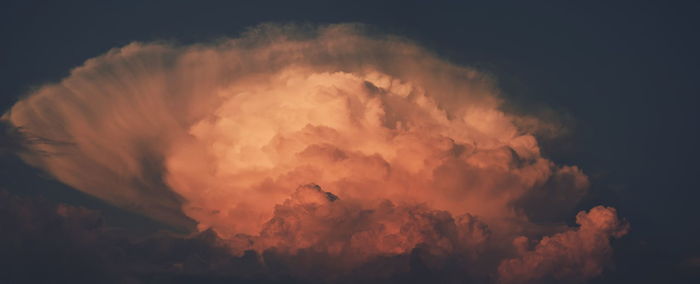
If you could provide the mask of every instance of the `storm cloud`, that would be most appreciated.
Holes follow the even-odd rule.
[[[576,165],[558,165],[542,156],[535,133],[552,124],[502,110],[504,99],[491,76],[446,61],[408,39],[368,33],[362,26],[345,24],[319,27],[261,25],[238,37],[204,44],[133,43],[88,60],[59,83],[45,85],[13,106],[2,118],[27,136],[61,143],[24,143],[19,154],[28,163],[48,172],[60,181],[96,198],[206,237],[209,249],[259,268],[258,278],[280,273],[301,281],[340,282],[356,279],[399,281],[409,276],[442,275],[446,279],[484,282],[581,281],[600,275],[611,256],[610,238],[622,237],[629,228],[613,208],[599,206],[576,215],[577,227],[567,227],[563,222],[586,193],[590,180]],[[370,268],[381,262],[381,272]]]

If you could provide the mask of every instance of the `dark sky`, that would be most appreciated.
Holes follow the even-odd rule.
[[[133,41],[170,40],[185,43],[213,40],[223,36],[236,36],[246,28],[264,22],[327,23],[358,22],[370,24],[379,31],[399,34],[417,41],[442,57],[495,75],[506,96],[523,108],[550,108],[566,117],[572,131],[565,137],[543,143],[545,153],[559,163],[580,165],[593,181],[592,192],[580,208],[600,204],[614,206],[632,225],[631,234],[615,243],[617,268],[600,281],[609,283],[636,282],[680,282],[700,279],[700,267],[683,266],[688,259],[700,257],[700,229],[697,210],[700,195],[698,177],[699,145],[698,122],[700,47],[698,34],[700,5],[691,2],[600,1],[565,4],[561,1],[485,1],[451,4],[422,1],[349,1],[345,4],[328,1],[309,2],[297,1],[234,1],[3,1],[0,10],[0,106],[4,110],[37,85],[58,81],[85,60]],[[10,158],[3,158],[0,186],[25,194],[39,194],[62,201],[106,210],[115,220],[148,228],[150,223],[54,183]]]

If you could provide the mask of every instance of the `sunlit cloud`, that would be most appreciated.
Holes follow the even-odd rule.
[[[160,43],[133,43],[87,61],[59,83],[44,86],[15,105],[2,119],[32,135],[66,143],[33,143],[21,154],[24,160],[78,190],[171,225],[199,232],[212,231],[232,255],[241,256],[247,251],[295,256],[303,252],[315,252],[319,258],[333,258],[338,273],[350,271],[378,258],[410,255],[420,250],[432,258],[428,267],[443,266],[448,257],[460,256],[465,276],[505,282],[526,282],[541,279],[583,280],[601,274],[610,257],[610,238],[623,236],[628,228],[613,208],[597,207],[576,216],[579,227],[534,223],[533,218],[552,215],[563,221],[588,190],[588,177],[575,165],[558,165],[542,156],[535,134],[540,126],[551,133],[551,124],[501,110],[504,100],[491,77],[472,69],[451,64],[408,40],[391,36],[367,36],[358,25],[334,25],[317,28],[265,25],[250,30],[242,36],[213,43],[183,46]],[[303,265],[293,263],[301,277],[310,273]]]

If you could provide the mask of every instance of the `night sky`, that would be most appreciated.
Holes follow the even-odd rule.
[[[134,41],[160,41],[184,44],[214,41],[223,37],[236,37],[250,27],[262,23],[330,24],[351,22],[367,24],[373,32],[398,35],[413,40],[446,61],[474,68],[494,77],[507,102],[505,107],[519,113],[546,113],[567,127],[564,135],[541,141],[543,155],[558,164],[578,165],[592,181],[589,193],[576,206],[574,213],[598,205],[612,206],[632,225],[628,236],[612,241],[615,265],[590,283],[697,283],[700,279],[700,248],[697,206],[700,195],[698,179],[699,142],[698,127],[700,41],[698,34],[700,6],[689,1],[608,1],[568,4],[558,1],[507,1],[450,3],[419,1],[348,1],[344,3],[329,1],[260,1],[238,3],[229,1],[4,1],[0,10],[0,106],[4,111],[42,84],[58,82],[86,60]],[[12,196],[41,199],[40,203],[64,203],[101,212],[107,224],[139,234],[173,229],[168,226],[135,213],[127,212],[62,184],[44,173],[25,164],[11,153],[4,152],[0,158],[0,188]],[[39,250],[25,253],[26,260],[3,259],[0,274],[22,284],[20,275],[42,272],[55,261],[70,269],[85,273],[91,266],[79,261],[52,259],[56,252]],[[57,278],[25,278],[27,282],[68,279],[59,272]],[[568,214],[566,222],[573,225],[573,214]],[[36,265],[35,259],[42,259],[44,265]],[[13,228],[0,228],[1,234]]]

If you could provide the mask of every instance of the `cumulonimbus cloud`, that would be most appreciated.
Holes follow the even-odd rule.
[[[3,118],[32,136],[62,143],[36,143],[21,154],[25,160],[81,191],[172,225],[199,231],[211,230],[237,255],[249,250],[297,255],[301,249],[343,259],[341,269],[352,269],[374,258],[409,254],[420,246],[433,255],[460,255],[487,269],[479,272],[508,283],[557,276],[584,279],[599,275],[609,254],[609,238],[622,236],[627,230],[612,208],[598,207],[577,216],[581,228],[537,224],[531,220],[538,215],[568,213],[585,194],[589,180],[577,166],[559,166],[542,156],[535,135],[537,121],[524,128],[517,125],[524,117],[502,111],[503,100],[490,76],[445,61],[408,40],[391,36],[369,36],[357,25],[334,25],[317,28],[265,25],[250,30],[241,37],[208,44],[180,46],[162,43],[133,43],[87,61],[59,83],[46,85],[17,103]],[[531,250],[523,250],[521,241],[549,234]],[[551,250],[552,243],[563,244]],[[572,244],[585,243],[584,249]]]

